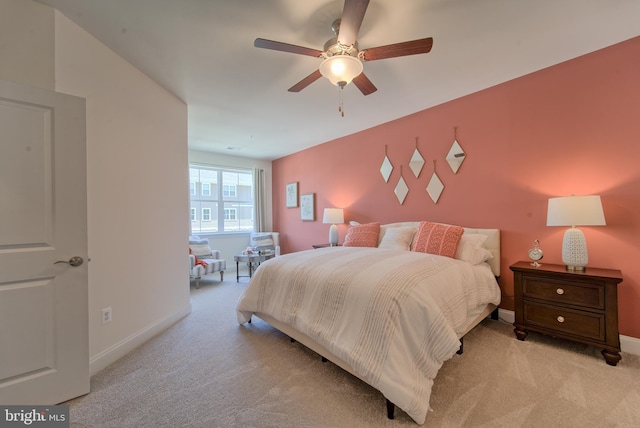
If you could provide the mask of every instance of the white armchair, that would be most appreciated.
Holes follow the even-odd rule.
[[[259,251],[263,251],[274,254],[279,255],[279,232],[252,232],[250,236],[250,247],[251,247]]]
[[[220,251],[211,249],[208,240],[192,235],[189,239],[189,246],[190,252],[189,256],[190,268],[190,277],[195,279],[196,288],[200,287],[200,280],[202,276],[216,272],[220,272],[220,280],[224,281],[224,271],[226,268],[226,261],[222,257]]]

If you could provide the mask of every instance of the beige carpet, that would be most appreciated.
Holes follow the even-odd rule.
[[[415,423],[399,408],[393,421],[386,419],[385,400],[380,393],[330,363],[322,363],[320,357],[257,319],[250,326],[236,324],[235,305],[246,284],[246,279],[238,285],[230,271],[228,282],[203,281],[199,291],[192,287],[192,314],[92,378],[90,394],[69,402],[71,427],[417,427]],[[524,342],[516,341],[511,325],[500,321],[486,320],[466,336],[464,354],[446,362],[436,379],[425,427],[640,427],[640,357],[625,354],[616,368],[606,365],[598,349],[532,334]]]

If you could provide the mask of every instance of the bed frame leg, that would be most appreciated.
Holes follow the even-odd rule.
[[[464,345],[463,341],[464,337],[460,338],[460,347],[458,351],[456,352],[458,355],[462,355],[463,351],[463,347]]]
[[[393,420],[394,418],[395,406],[391,401],[387,399],[386,401],[387,409],[387,418]]]
[[[499,320],[499,308],[496,308],[495,310],[491,312],[491,319],[494,320]]]

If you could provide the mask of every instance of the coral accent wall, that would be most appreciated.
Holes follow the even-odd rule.
[[[389,222],[427,220],[470,226],[501,229],[503,308],[513,309],[513,282],[509,264],[526,259],[533,240],[538,239],[545,254],[542,262],[561,264],[561,245],[565,227],[546,227],[547,199],[554,196],[601,194],[607,225],[604,227],[583,227],[589,250],[589,266],[620,269],[625,280],[619,286],[619,325],[621,334],[640,339],[640,252],[637,245],[640,234],[640,41],[639,37],[376,127],[296,153],[273,162],[273,182],[274,230],[280,231],[283,253],[310,249],[312,244],[327,242],[329,225],[322,224],[322,212],[325,207],[344,207],[346,220]],[[302,222],[298,208],[285,208],[285,184],[298,181],[300,193],[316,193],[316,222]],[[456,175],[444,159],[454,139],[454,126],[457,126],[457,140],[468,155]],[[446,187],[435,205],[425,189],[435,168]],[[417,179],[407,164],[415,148],[415,137],[426,164]],[[402,167],[403,176],[410,190],[402,206],[395,197],[394,188],[400,177]],[[385,147],[394,168],[388,183],[384,182],[379,170],[384,157]],[[341,242],[347,229],[346,224],[339,227]]]

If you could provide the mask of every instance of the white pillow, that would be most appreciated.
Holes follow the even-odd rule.
[[[461,260],[468,262],[474,265],[482,263],[492,258],[491,252],[483,246],[488,236],[481,234],[464,233],[459,242],[455,258]]]
[[[208,239],[199,237],[200,236],[198,236],[193,235],[189,237],[189,244],[206,244],[208,245],[209,243]]]
[[[402,250],[409,251],[416,229],[415,227],[391,227],[386,230],[378,247],[378,248]]]
[[[202,257],[211,255],[211,249],[209,244],[207,243],[200,243],[196,244],[191,244],[189,245],[192,254],[198,257]]]
[[[259,251],[270,250],[275,250],[275,246],[272,234],[261,234],[259,235],[253,235],[251,238],[251,246],[255,248],[255,249]]]

